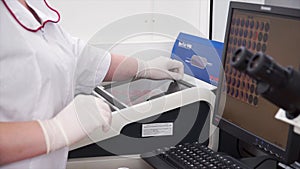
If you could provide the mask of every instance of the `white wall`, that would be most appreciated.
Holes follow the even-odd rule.
[[[300,0],[265,0],[265,4],[268,5],[281,6],[291,8],[295,8],[300,9]]]
[[[65,29],[66,29],[73,35],[81,38],[85,40],[89,40],[97,32],[106,26],[123,18],[126,17],[138,14],[149,13],[160,13],[170,15],[176,18],[181,19],[190,24],[200,31],[202,35],[208,37],[209,5],[209,0],[138,0],[48,0],[54,7],[58,9],[62,17],[61,23]],[[144,24],[148,23],[148,27],[156,27],[159,23],[155,22],[158,18],[144,18],[143,20],[139,20],[140,24]],[[164,27],[164,29],[176,29],[177,25],[172,25],[172,21],[169,25]],[[128,24],[126,28],[122,27],[118,28],[118,30],[133,28],[135,25]],[[108,36],[114,36],[113,33]]]
[[[184,32],[208,38],[209,30],[209,0],[48,0],[52,6],[60,12],[61,16],[61,25],[74,36],[78,37],[93,44],[108,50],[113,53],[119,53],[130,56],[136,56],[146,58],[156,55],[169,56],[174,42],[179,32]],[[145,32],[157,32],[162,34],[148,34]]]
[[[214,0],[213,9],[214,13],[213,14],[213,34],[212,39],[215,40],[222,42],[224,41],[225,32],[226,28],[227,19],[229,6],[229,2],[232,1],[236,1],[253,3],[264,4],[265,0]]]

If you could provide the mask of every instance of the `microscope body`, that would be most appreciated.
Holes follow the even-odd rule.
[[[300,72],[296,70],[291,67],[284,67],[276,63],[273,58],[260,52],[253,54],[244,47],[241,47],[236,50],[231,58],[230,62],[232,66],[238,70],[247,74],[252,78],[256,80],[257,84],[257,90],[256,92],[274,104],[286,111],[286,116],[288,119],[292,119],[296,117],[300,114]]]

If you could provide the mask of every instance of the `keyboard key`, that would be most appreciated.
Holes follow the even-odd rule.
[[[170,169],[172,168],[185,169],[206,169],[204,168],[211,169],[238,169],[249,168],[233,158],[220,154],[197,142],[192,143],[188,143],[170,148],[166,148],[158,149],[154,152],[152,157],[142,155],[141,157],[147,162],[151,165],[156,167],[156,168],[160,169],[158,166],[161,166],[161,163],[170,165]],[[166,169],[166,166],[165,166],[161,169]],[[155,154],[156,153],[160,153],[159,155]]]

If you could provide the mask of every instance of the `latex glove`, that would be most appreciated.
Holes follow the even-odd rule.
[[[136,78],[145,78],[157,80],[164,79],[170,79],[179,80],[183,78],[183,76],[184,68],[182,63],[176,60],[173,60],[169,58],[165,57],[160,57],[153,59],[154,60],[146,61],[138,60],[138,70],[136,76]]]
[[[100,126],[104,132],[108,131],[110,127],[112,117],[110,108],[104,101],[100,99],[90,95],[79,95],[74,98],[74,100],[59,113],[53,118],[49,120],[38,121],[43,131],[45,137],[47,148],[47,153],[61,148],[67,146],[71,145],[76,142],[85,137],[94,130]]]

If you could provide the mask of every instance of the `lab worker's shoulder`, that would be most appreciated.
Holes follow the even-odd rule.
[[[47,32],[47,28],[50,34],[51,32],[52,34],[52,36],[60,39],[66,41],[66,42],[76,46],[78,45],[82,45],[79,43],[82,43],[80,39],[79,38],[72,35],[58,23],[48,23],[46,27],[45,27]]]

